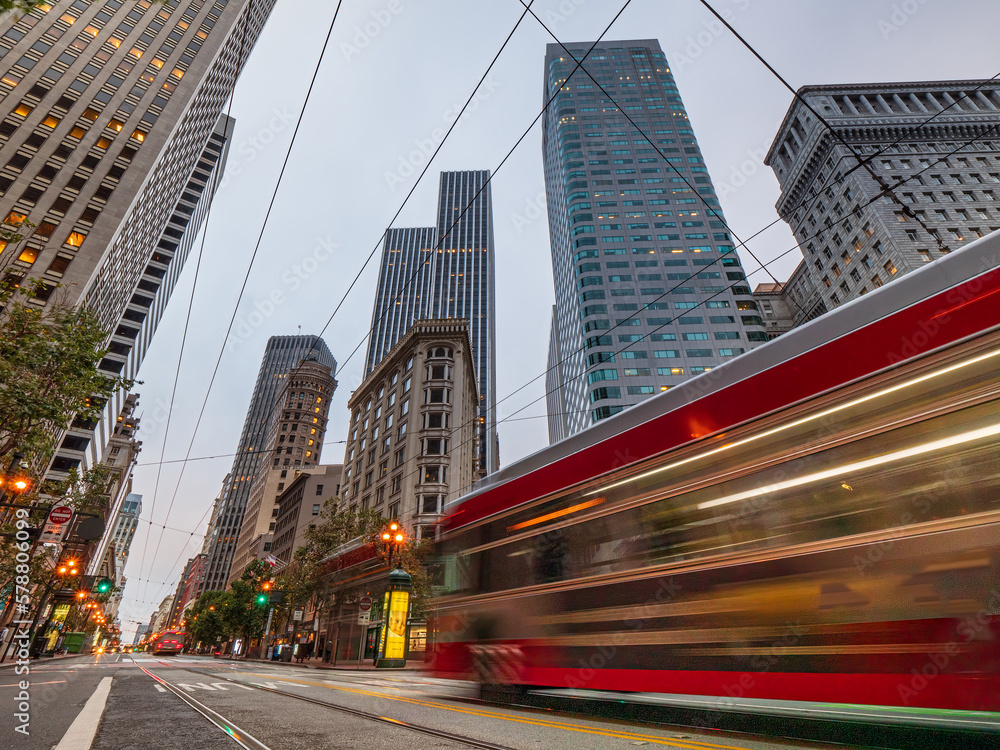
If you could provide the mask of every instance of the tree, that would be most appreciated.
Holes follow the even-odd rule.
[[[296,551],[294,561],[282,576],[281,589],[295,591],[299,598],[296,603],[305,603],[312,596],[323,602],[330,598],[320,574],[319,563],[340,547],[357,538],[373,546],[380,560],[385,564],[397,564],[410,574],[413,586],[411,598],[413,617],[426,617],[432,591],[431,577],[425,565],[431,551],[431,546],[409,539],[400,547],[395,547],[382,541],[381,535],[390,521],[374,510],[351,511],[340,508],[339,498],[333,497],[325,502],[317,524],[305,532],[307,543]],[[361,587],[339,589],[339,594],[350,601],[361,595]]]
[[[200,643],[212,646],[229,636],[229,632],[223,620],[223,612],[227,607],[229,600],[228,592],[214,591],[208,591],[201,594],[196,602],[188,613],[186,630],[192,637],[193,643]]]
[[[92,311],[71,307],[56,298],[43,307],[35,303],[39,297],[51,294],[53,290],[38,282],[24,290],[6,284],[0,287],[0,460],[5,469],[13,452],[24,453],[36,465],[47,462],[55,448],[54,441],[74,417],[83,422],[96,421],[105,402],[118,388],[129,390],[134,382],[98,371],[98,365],[108,351],[104,346],[107,336]]]
[[[270,565],[259,560],[253,560],[244,570],[240,578],[233,583],[229,591],[225,592],[227,597],[223,602],[221,619],[231,635],[243,637],[243,648],[248,647],[251,638],[260,637],[266,618],[267,606],[257,601],[257,597],[262,593],[264,583],[270,580],[272,574]]]

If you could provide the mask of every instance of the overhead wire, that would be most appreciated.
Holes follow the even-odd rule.
[[[225,343],[228,339],[235,321],[240,302],[245,292],[250,275],[262,243],[263,238],[296,140],[338,17],[343,0],[338,0],[318,59],[316,64],[284,158],[247,268],[240,289],[218,356],[216,360],[186,453],[186,457],[190,455],[213,386],[225,351]],[[167,519],[175,501],[186,464],[182,464],[181,474],[178,478],[168,508],[168,512],[163,520]],[[154,562],[162,537],[162,530],[156,544],[153,555]],[[142,557],[145,558],[145,544]]]
[[[251,259],[218,357],[189,443],[181,473],[177,480],[165,521],[169,514],[176,497],[183,474],[183,469],[192,449],[225,349],[225,345],[233,326],[238,309],[241,300],[269,218],[297,135],[338,15],[343,0],[338,0],[332,21],[289,144]],[[397,211],[392,221],[400,214],[433,160],[457,124],[462,114],[474,99],[476,93],[489,74],[526,14],[526,10],[520,16],[456,118],[428,161],[423,170]],[[317,338],[321,338],[348,295],[355,285],[381,243],[381,238],[357,274]],[[154,560],[162,536],[161,532],[154,553]],[[143,558],[146,554],[144,545]],[[389,231],[386,229],[382,237]]]
[[[174,376],[161,446],[160,458],[162,463],[170,427],[182,363],[201,266],[205,246],[216,196],[216,192],[224,167],[224,150],[221,150],[212,173],[212,184],[208,187],[208,203],[205,219],[201,229],[201,240],[197,256],[193,280],[188,302]],[[243,28],[237,58],[237,64],[228,98],[226,113],[226,131],[230,122],[235,91],[246,56],[245,50],[250,22],[250,14],[253,7],[248,6],[243,15]],[[155,477],[150,509],[150,518],[152,517],[157,498],[161,472],[159,467]],[[148,533],[143,545],[140,562],[140,571],[144,565],[146,551],[148,547]],[[226,141],[230,140],[231,136],[227,134]],[[223,147],[228,147],[228,142]]]
[[[845,216],[828,227],[823,227],[813,235],[805,238],[800,242],[768,261],[768,265],[779,260],[797,250],[801,250],[802,245],[818,238],[823,234],[834,230],[850,221],[851,217],[855,215],[858,210],[866,208],[881,199],[883,195],[879,194],[869,199],[866,203],[846,212]],[[1000,134],[1000,123],[987,128],[986,131],[964,142],[947,154],[937,159],[924,168],[907,177],[899,179],[892,185],[893,189],[900,187],[913,179],[938,166],[952,156],[977,141],[994,134]],[[510,420],[514,416],[548,396],[552,391],[546,391],[545,393],[522,406],[503,419],[498,420],[497,424],[501,424]],[[461,496],[464,492],[472,487],[474,481],[447,494]],[[545,376],[547,369],[520,387],[518,391]],[[631,342],[627,345],[613,352],[617,355],[628,350],[636,342]],[[650,331],[650,335],[661,330],[669,324],[664,324]],[[419,470],[405,474],[404,478],[418,474]],[[699,307],[712,298],[707,298],[698,303]],[[740,282],[737,281],[725,288],[728,290]],[[459,447],[471,438],[452,448]],[[755,273],[761,269],[757,268],[750,272]],[[718,291],[713,297],[722,293]],[[457,429],[448,434],[453,434]],[[690,309],[684,313],[690,313]]]
[[[554,98],[554,95],[546,104],[546,105],[539,114],[532,122],[517,141],[497,167],[491,174],[489,179],[484,184],[473,198],[465,209],[460,216],[452,225],[447,232],[440,241],[443,242],[444,239],[448,237],[451,231],[458,223],[464,215],[474,203],[479,194],[484,190],[489,183],[492,178],[495,174],[500,169],[510,156],[517,147],[524,139],[537,122],[544,114],[548,106]],[[482,83],[487,77],[490,71],[498,58],[500,53],[507,44],[516,29],[523,19],[529,10],[527,9],[522,13],[514,27],[508,36],[505,40],[501,49],[494,57],[489,66],[486,72],[481,78],[479,82],[468,99],[465,106],[462,110],[463,111],[473,99],[477,90]],[[594,44],[595,46],[600,40],[607,32],[620,15],[621,15],[631,2],[631,0],[627,0],[624,4],[608,24],[598,39]],[[330,318],[319,335],[321,336],[325,331],[328,326],[333,319],[343,302],[346,297],[346,292],[345,295],[338,304]],[[367,264],[373,256],[374,252],[376,252],[382,241],[388,231],[388,228],[383,234],[379,241],[376,245],[369,257],[365,264]],[[208,394],[206,393],[205,401],[203,401],[200,415],[195,427],[195,433],[197,430],[201,420],[201,416],[204,412],[205,406],[206,401],[207,403]],[[415,184],[399,209],[395,215],[398,216],[406,202],[412,194],[416,187],[416,184]],[[433,155],[428,161],[428,163],[425,168],[421,173],[421,177],[425,174],[430,165],[430,164],[433,159]],[[354,284],[360,276],[364,268],[362,267],[361,271],[359,271],[351,285],[352,288]],[[445,141],[443,140],[436,150],[435,149],[434,155],[436,155]],[[211,389],[215,377],[214,373],[209,385],[209,392]],[[449,130],[448,133],[450,134],[453,129],[455,124],[459,121],[457,117],[455,122]],[[191,446],[193,443],[194,437],[192,437],[192,441],[188,448],[188,455],[190,454]],[[352,352],[351,357],[355,353],[360,346],[360,345]],[[218,367],[218,360],[215,367],[217,373]],[[244,289],[246,284],[246,277],[244,280]],[[176,486],[178,486],[180,482],[180,478],[179,478]],[[531,2],[528,3],[528,8],[530,8]],[[346,364],[346,360],[341,366],[341,367]],[[232,326],[232,319],[230,325],[230,330]],[[187,456],[184,460],[186,465]],[[174,495],[176,495],[176,487],[175,488]],[[576,63],[579,67],[580,62]],[[247,277],[249,274],[249,270],[248,268]],[[290,152],[291,145],[290,143],[289,150]],[[263,228],[260,233],[263,234]],[[221,352],[219,358],[221,361]],[[305,108],[303,105],[303,113]],[[287,154],[286,156],[286,164],[287,162]],[[235,311],[233,317],[235,319]],[[301,113],[300,115],[300,122],[301,120]],[[412,281],[413,277],[409,280]],[[338,10],[339,8],[339,2],[338,4]],[[331,31],[332,29],[332,23],[331,25]],[[293,137],[293,143],[294,141],[294,135]],[[258,241],[258,247],[259,245],[259,239]],[[228,331],[227,333],[227,339],[228,337]],[[334,19],[335,21],[336,14]],[[350,287],[348,291],[350,291]],[[308,102],[308,95],[307,100]],[[296,131],[297,133],[297,126]],[[273,204],[273,197],[272,202]],[[325,45],[324,48],[325,51]],[[322,60],[322,54],[321,57]],[[314,78],[315,81],[315,75]],[[279,180],[280,183],[280,177]],[[265,221],[266,224],[266,218]],[[251,262],[252,265],[252,259]],[[155,553],[154,556],[155,559]]]
[[[758,265],[761,266],[757,269],[755,269],[750,273],[755,273],[760,270],[766,268],[767,265],[774,262],[774,260],[777,260],[777,258],[775,258],[770,261],[766,264],[761,263],[760,260],[753,256],[755,261],[757,261]],[[943,111],[938,111],[940,112],[937,112],[929,118],[926,119],[924,123],[919,124],[916,126],[913,127],[919,127],[928,122],[932,120],[936,117],[940,115],[942,112]],[[787,251],[779,256],[777,256],[778,258],[782,257],[795,250],[800,248],[801,246],[801,244],[797,244],[795,247],[791,248]],[[773,222],[766,227],[763,228],[765,229],[760,230],[751,237],[755,237],[759,234],[775,224],[778,221],[780,221],[780,217],[774,222]],[[523,407],[516,412],[513,413],[516,414],[522,411],[533,403],[537,403],[536,402],[541,399],[536,399],[535,401],[531,402],[527,405]],[[811,200],[815,201],[818,197],[822,191],[826,189],[825,185],[824,187],[821,187],[819,191],[817,193]],[[898,187],[899,185],[903,184],[914,176],[916,175],[911,175],[911,177],[906,180],[903,180],[892,186],[892,188]],[[513,418],[513,414],[499,421],[501,422],[512,421],[511,418],[512,416]],[[830,228],[825,228],[819,231],[814,237],[817,237]],[[880,150],[879,153],[881,153],[888,149],[889,148],[890,148],[895,144],[890,144],[889,145]],[[867,204],[865,205],[870,205],[870,203],[875,202],[873,201],[882,196],[880,195],[873,199]],[[870,157],[869,157],[867,161],[871,162],[871,159],[878,155],[877,153]],[[804,201],[796,208],[799,208],[806,203]],[[641,130],[637,127],[633,121],[632,125],[638,129],[641,133]],[[895,143],[896,144],[898,144],[902,138],[900,138],[896,140]],[[740,245],[745,247],[745,243],[742,241],[741,240]],[[354,351],[353,353],[352,351],[352,357],[355,352],[356,352],[358,347],[356,347]],[[854,168],[855,169],[859,168],[861,166],[860,162],[858,166]],[[528,382],[534,382],[534,380],[537,380],[537,377],[530,381]],[[526,14],[529,10],[529,8],[526,8],[525,12]],[[527,417],[530,418],[542,418],[541,416],[539,417]],[[471,206],[473,201],[474,203],[475,197],[471,203],[470,201],[470,204]],[[849,219],[849,215],[844,219]],[[692,276],[688,278],[694,278],[694,275],[692,275]],[[453,229],[455,225],[453,223],[452,227]],[[332,315],[330,320],[334,319]],[[977,139],[973,139],[973,141],[976,140],[978,140],[978,137]],[[631,123],[631,118],[628,118],[630,121]],[[383,234],[383,239],[385,235],[386,234]],[[657,152],[659,152],[659,149],[657,149]],[[935,162],[936,165],[939,162]],[[424,171],[426,172],[426,166]],[[329,324],[329,320],[327,324],[328,326]],[[362,340],[362,344],[364,341],[365,340]],[[377,247],[376,245],[376,251],[377,249],[378,245]],[[370,258],[372,256],[369,256],[369,260]],[[337,309],[339,309],[339,304],[338,307]],[[522,13],[522,17],[523,19],[523,15]],[[535,16],[536,18],[537,20],[537,16]],[[554,36],[553,34],[553,38],[555,38]],[[648,138],[647,136],[647,140],[649,140]],[[925,171],[927,170],[923,170],[921,171]],[[737,240],[739,239],[737,236]],[[325,328],[324,326],[324,330],[325,332]],[[341,304],[343,301],[342,299]],[[534,15],[534,13],[531,14]],[[607,94],[607,92],[604,93]],[[627,114],[626,117],[628,117]],[[852,172],[853,170],[853,169],[851,170]],[[847,173],[850,174],[850,172]],[[846,177],[846,175],[843,176]],[[712,209],[713,211],[715,210],[713,209]],[[753,255],[752,252],[751,255]],[[351,357],[347,358],[350,359],[350,358]],[[996,77],[995,75],[994,78]],[[951,106],[953,105],[948,105]],[[537,122],[537,117],[536,120]],[[919,174],[921,173],[916,173]],[[398,216],[398,211],[397,214]],[[734,235],[735,237],[735,232]],[[773,274],[772,277],[773,279]],[[336,314],[336,309],[335,312]],[[360,348],[360,343],[359,346]],[[542,376],[537,376],[540,377]],[[514,394],[509,394],[512,395]]]

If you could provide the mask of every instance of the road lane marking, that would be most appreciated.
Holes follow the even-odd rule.
[[[649,743],[693,750],[747,750],[746,747],[730,746],[693,740],[677,741],[654,736],[620,730],[604,730],[554,721],[516,717],[485,710],[459,708],[433,702],[369,691],[335,686],[325,683],[302,680],[294,680],[297,684],[321,687],[371,697],[377,697],[422,706],[487,718],[494,718],[518,723],[614,738],[644,741]],[[269,675],[248,672],[242,673],[265,678]]]
[[[99,723],[104,711],[110,691],[113,678],[109,676],[102,679],[91,696],[54,750],[89,750],[96,735]]]
[[[33,682],[29,683],[33,686],[38,685],[56,684],[59,683],[65,683],[67,680],[56,680],[58,681],[38,682]],[[0,687],[19,687],[19,683],[12,684],[6,684],[0,685]]]

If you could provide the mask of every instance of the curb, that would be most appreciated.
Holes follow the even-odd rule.
[[[33,658],[29,660],[30,666],[34,666],[40,664],[49,664],[68,659],[93,656],[97,656],[97,654],[68,654],[63,656]],[[18,665],[17,659],[11,659],[11,655],[8,653],[8,659],[0,665],[0,669],[14,667]]]

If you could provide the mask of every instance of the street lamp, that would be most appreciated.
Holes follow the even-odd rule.
[[[382,541],[387,546],[389,559],[388,564],[391,569],[393,562],[394,557],[401,548],[405,542],[405,533],[399,523],[394,521],[382,532]]]

